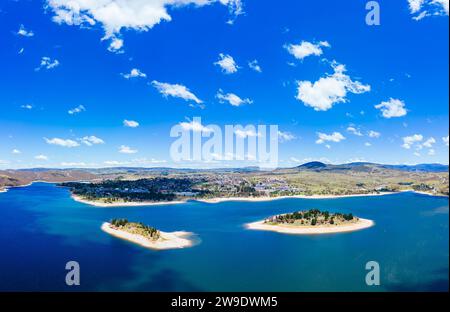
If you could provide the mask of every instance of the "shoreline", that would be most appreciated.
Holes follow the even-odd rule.
[[[157,250],[180,249],[194,246],[194,242],[186,237],[192,235],[192,233],[183,231],[169,232],[164,232],[160,231],[161,238],[153,241],[142,236],[137,234],[128,233],[128,232],[116,229],[111,228],[111,224],[107,222],[104,222],[101,227],[101,230],[117,238],[123,239],[141,246],[147,248]]]
[[[232,201],[255,202],[263,202],[294,198],[297,199],[334,199],[356,197],[363,197],[380,196],[396,194],[401,193],[407,191],[401,191],[397,192],[385,192],[375,193],[359,194],[337,195],[298,195],[270,197],[266,196],[262,197],[231,197],[225,198],[199,199],[195,199],[195,201],[207,203],[218,203]]]
[[[367,219],[359,218],[357,223],[347,225],[333,226],[325,226],[319,227],[303,226],[289,226],[264,224],[264,220],[245,224],[245,228],[251,230],[273,231],[274,232],[286,234],[313,235],[327,234],[340,233],[351,232],[366,229],[371,227],[375,225],[374,221]]]
[[[110,207],[130,207],[151,206],[167,205],[176,204],[182,204],[187,202],[188,201],[183,201],[161,202],[123,202],[105,203],[97,201],[93,201],[87,200],[84,199],[79,196],[75,195],[72,194],[71,197],[73,200],[81,203],[97,207],[101,207],[105,208]]]
[[[444,197],[448,198],[449,196],[445,195],[435,194],[411,190],[401,190],[403,191],[391,192],[370,193],[364,194],[332,195],[295,195],[289,196],[267,197],[268,196],[260,197],[222,197],[207,199],[190,199],[167,202],[125,202],[105,203],[86,200],[76,195],[71,195],[72,199],[78,202],[97,207],[132,207],[151,206],[170,205],[183,204],[189,202],[189,201],[212,204],[216,204],[226,202],[267,202],[286,199],[334,199],[358,197],[366,197],[381,196],[399,194],[407,192],[437,197]]]

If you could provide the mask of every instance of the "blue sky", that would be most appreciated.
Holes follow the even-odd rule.
[[[274,1],[258,0],[130,0],[96,0],[78,10],[66,3],[87,3],[83,1],[51,0],[5,0],[0,3],[0,55],[2,62],[0,73],[0,168],[49,167],[166,166],[199,167],[240,165],[236,163],[173,163],[168,152],[174,139],[168,135],[172,126],[201,116],[203,124],[278,125],[284,139],[279,148],[280,166],[294,166],[309,160],[321,160],[334,163],[361,161],[408,164],[438,162],[448,164],[449,98],[448,1],[380,0],[380,26],[367,26],[365,1],[287,0]]]

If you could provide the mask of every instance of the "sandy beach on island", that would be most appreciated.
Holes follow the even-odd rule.
[[[265,224],[264,220],[246,224],[245,227],[251,230],[257,230],[272,231],[280,233],[289,234],[298,234],[309,235],[326,234],[337,233],[350,232],[365,229],[371,227],[375,225],[374,221],[366,219],[359,218],[358,222],[353,224],[334,226],[317,226],[311,227],[303,226],[275,225]]]
[[[144,247],[157,250],[178,249],[190,247],[194,245],[193,241],[187,238],[189,236],[193,234],[189,232],[180,231],[174,232],[160,232],[160,239],[154,241],[146,238],[140,235],[128,233],[128,232],[115,229],[112,228],[110,223],[106,222],[102,224],[101,229],[105,232],[109,234],[118,238],[124,239]]]

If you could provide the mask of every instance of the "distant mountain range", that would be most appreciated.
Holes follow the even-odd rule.
[[[428,164],[406,165],[389,165],[366,162],[355,162],[346,164],[334,165],[315,161],[313,162],[309,162],[296,167],[295,168],[299,170],[307,170],[322,171],[324,170],[331,171],[329,170],[336,171],[353,170],[358,171],[367,171],[375,169],[387,169],[404,171],[411,172],[449,172],[449,166],[440,164]]]
[[[36,168],[12,170],[6,170],[9,172],[33,173],[39,175],[39,173],[52,172],[54,174],[58,172],[83,172],[95,175],[100,174],[137,173],[142,172],[142,173],[167,174],[179,172],[187,173],[200,172],[224,172],[247,173],[260,171],[259,167],[226,168],[206,169],[179,168],[161,167],[147,168],[139,167],[112,167],[108,168],[76,168],[66,169],[44,168]],[[280,168],[276,170],[297,170],[304,171],[308,170],[319,171],[327,170],[328,171],[345,171],[349,170],[360,171],[369,171],[375,169],[387,169],[411,172],[449,172],[449,165],[436,164],[398,165],[390,165],[365,162],[356,162],[344,164],[327,164],[317,161],[312,161],[293,168]]]

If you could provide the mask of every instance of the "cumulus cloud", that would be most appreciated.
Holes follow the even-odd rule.
[[[21,154],[21,151],[17,149],[13,149],[11,153],[14,154]]]
[[[25,105],[21,105],[21,108],[29,110],[33,109],[33,106],[31,104],[27,104]]]
[[[244,130],[246,129],[238,129],[236,130],[235,131],[235,135],[240,138],[255,137],[259,137],[260,135],[260,134],[255,132],[254,130],[250,129]]]
[[[290,141],[296,139],[296,137],[292,134],[288,132],[278,131],[278,137],[281,143]]]
[[[381,135],[382,134],[373,130],[370,130],[368,134],[369,137],[374,138],[379,138]]]
[[[116,38],[112,38],[110,43],[108,47],[108,50],[111,52],[119,54],[123,53],[124,51],[122,50],[124,43],[123,39],[118,38],[114,37]]]
[[[374,106],[377,109],[381,110],[383,118],[387,118],[400,117],[407,115],[407,110],[406,110],[404,101],[397,99],[390,98],[388,101],[384,101],[379,104]]]
[[[122,145],[121,147],[120,145],[119,151],[120,153],[129,154],[134,154],[138,152],[136,149],[133,149],[128,146],[124,145]]]
[[[80,113],[87,110],[85,108],[83,105],[79,105],[79,106],[69,110],[68,113],[68,114],[73,115]]]
[[[202,104],[203,102],[185,86],[183,86],[185,85],[164,83],[156,81],[153,81],[152,84],[162,95],[166,97],[170,96],[172,97],[184,99],[186,101],[192,101],[196,103],[197,104]]]
[[[86,136],[82,138],[79,139],[79,141],[88,146],[96,145],[100,144],[104,144],[105,142],[101,139],[97,137],[92,135],[93,136]]]
[[[55,145],[65,147],[71,148],[80,146],[80,144],[74,140],[57,138],[47,139],[49,138],[44,138],[47,144]]]
[[[347,131],[357,136],[363,136],[363,135],[360,130],[352,126],[348,126],[350,127],[347,127]]]
[[[330,44],[326,41],[322,41],[318,43],[313,43],[305,41],[303,41],[299,44],[288,44],[284,46],[287,51],[297,59],[302,60],[307,57],[312,55],[319,56],[323,54],[323,49],[321,48],[325,47],[329,48]]]
[[[445,137],[442,138],[442,139],[444,143],[448,148],[449,146],[449,136]]]
[[[28,30],[24,27],[23,23],[22,25],[20,25],[18,32],[17,30],[17,35],[25,37],[32,37],[34,36],[34,32],[30,30]]]
[[[232,74],[237,72],[240,67],[237,65],[233,57],[232,56],[221,53],[219,55],[219,60],[213,64],[219,66],[225,74]]]
[[[248,63],[249,68],[250,68],[255,71],[261,73],[262,71],[262,69],[257,60],[254,60]]]
[[[123,124],[125,127],[135,128],[139,127],[139,123],[137,121],[129,120],[125,120],[124,119]]]
[[[132,68],[134,69],[131,69],[130,73],[126,74],[121,74],[125,79],[138,78],[146,78],[147,76],[146,74],[142,72],[138,69],[136,68]]]
[[[331,134],[327,134],[319,132],[316,134],[318,135],[318,139],[316,140],[316,144],[322,144],[328,141],[329,142],[333,142],[337,143],[341,141],[346,139],[342,134],[338,132],[334,132]]]
[[[233,106],[238,107],[245,104],[249,104],[253,103],[253,101],[247,98],[245,99],[240,98],[240,97],[233,93],[230,93],[224,94],[222,90],[220,89],[217,94],[216,96],[219,100],[221,103],[226,102]]]
[[[195,120],[187,122],[181,122],[180,125],[181,126],[183,130],[188,131],[198,132],[209,133],[213,132],[213,130],[205,126],[204,126],[199,122]]]
[[[417,21],[421,20],[426,17],[433,16],[442,16],[449,15],[449,0],[408,0],[408,3],[410,12],[413,16],[412,18]]]
[[[403,142],[403,143],[402,147],[406,149],[410,149],[413,145],[423,141],[423,135],[419,134],[413,134],[415,135],[407,136],[402,138]]]
[[[317,81],[313,83],[309,81],[301,81],[297,82],[298,86],[298,93],[296,98],[301,101],[307,106],[311,107],[317,111],[326,111],[332,108],[334,104],[348,102],[347,93],[360,94],[370,91],[371,87],[368,85],[364,85],[358,81],[353,81],[349,76],[345,74],[346,70],[345,65],[332,62],[332,66],[334,70],[334,73],[321,78]]]
[[[110,39],[111,43],[109,47],[109,51],[116,52],[121,51],[123,44],[123,40],[119,38],[123,29],[132,29],[138,31],[147,31],[151,29],[156,25],[163,21],[169,22],[173,19],[169,14],[168,10],[172,8],[177,8],[189,6],[201,7],[217,3],[221,4],[228,7],[233,17],[243,14],[243,6],[241,0],[46,0],[46,6],[53,11],[53,21],[59,24],[65,24],[73,26],[90,27],[94,27],[97,23],[102,27],[105,33],[103,39]]]
[[[55,68],[60,65],[60,62],[56,59],[52,59],[49,57],[42,57],[41,60],[40,65],[34,69],[36,70],[34,71],[38,71],[42,69],[47,69],[47,70]]]
[[[369,147],[373,145],[369,142],[365,142],[364,146],[365,145],[367,147]]]
[[[432,137],[431,137],[425,141],[422,145],[424,146],[422,147],[432,148],[433,144],[437,143],[436,142],[436,140]]]
[[[40,154],[42,155],[38,155],[34,157],[37,161],[38,160],[47,161],[48,159],[49,158],[45,155],[44,155]]]

